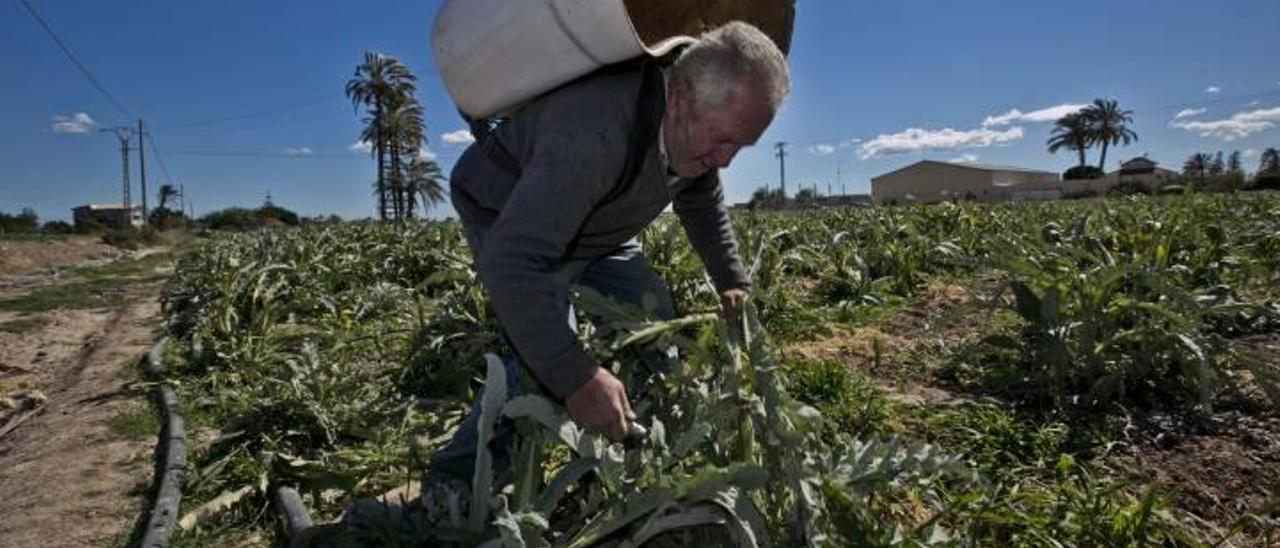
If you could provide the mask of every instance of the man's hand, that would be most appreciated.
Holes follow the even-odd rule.
[[[629,405],[623,384],[611,373],[603,367],[598,367],[594,375],[583,385],[566,398],[566,405],[570,418],[579,425],[604,435],[614,442],[621,441],[627,436],[630,423],[635,417]]]
[[[722,309],[726,320],[731,324],[735,324],[739,321],[742,308],[748,295],[746,290],[742,289],[730,289],[720,293]]]

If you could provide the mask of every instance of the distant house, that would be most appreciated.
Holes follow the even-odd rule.
[[[1056,199],[1063,196],[1063,184],[1058,174],[1026,168],[968,163],[954,163],[925,160],[872,179],[872,200],[878,204],[922,203],[949,201],[1034,201]]]
[[[77,229],[90,228],[94,225],[116,228],[132,227],[136,228],[144,225],[140,206],[125,207],[121,204],[89,204],[73,208],[73,215],[74,223]]]
[[[1120,170],[1108,174],[1107,178],[1114,182],[1112,186],[1120,184],[1138,184],[1150,191],[1158,190],[1162,186],[1174,182],[1179,175],[1177,172],[1159,167],[1157,162],[1151,160],[1145,156],[1131,159],[1121,164]]]
[[[1099,195],[1105,195],[1113,189],[1119,186],[1133,187],[1138,186],[1149,192],[1154,192],[1166,185],[1176,183],[1180,174],[1174,171],[1158,167],[1158,163],[1143,155],[1123,162],[1119,170],[1110,173],[1101,178],[1089,180],[1077,180],[1065,182],[1069,187],[1068,192],[1073,194],[1087,192]]]

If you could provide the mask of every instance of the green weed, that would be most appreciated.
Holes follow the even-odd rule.
[[[156,410],[149,405],[142,403],[133,403],[113,415],[109,421],[109,428],[112,434],[118,438],[130,441],[141,441],[155,439],[160,429],[159,421],[156,415]]]

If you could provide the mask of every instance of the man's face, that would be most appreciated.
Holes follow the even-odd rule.
[[[715,169],[727,167],[741,148],[754,145],[771,122],[774,114],[758,85],[746,82],[735,87],[720,107],[700,107],[697,103],[693,91],[686,82],[677,80],[669,84],[663,134],[671,170],[681,177],[697,177]]]

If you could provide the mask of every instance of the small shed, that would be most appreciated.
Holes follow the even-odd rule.
[[[123,228],[128,227],[137,228],[143,226],[141,206],[126,206],[122,204],[88,204],[73,208],[73,218],[75,226],[79,230],[90,228],[96,225],[114,228]]]

